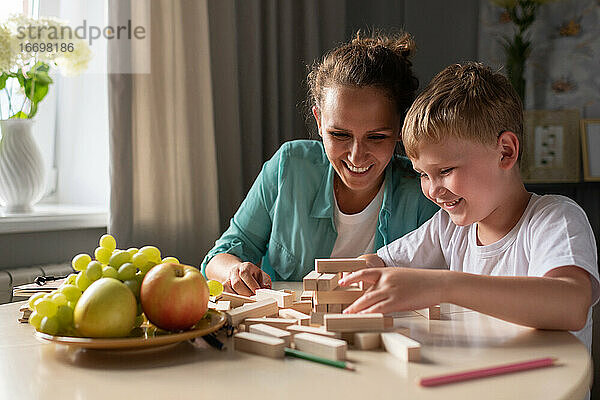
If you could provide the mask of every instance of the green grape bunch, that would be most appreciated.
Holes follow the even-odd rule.
[[[68,276],[60,287],[50,293],[38,293],[29,298],[28,305],[32,312],[29,318],[29,323],[38,331],[52,335],[78,336],[75,310],[79,300],[88,288],[95,282],[103,278],[111,278],[120,281],[133,293],[137,306],[137,311],[133,328],[137,328],[148,321],[144,314],[140,299],[140,289],[145,276],[156,264],[171,263],[181,264],[177,258],[170,256],[162,258],[160,250],[156,247],[148,245],[140,248],[131,247],[125,250],[117,248],[117,243],[113,235],[105,234],[100,239],[93,257],[84,253],[76,255],[71,262],[74,272]],[[218,296],[224,290],[221,282],[209,280],[208,284],[210,296]]]
[[[74,310],[80,297],[91,284],[101,278],[110,278],[117,279],[125,284],[132,292],[136,298],[138,311],[134,327],[140,327],[146,320],[143,314],[139,297],[140,289],[143,279],[150,269],[158,264],[169,262],[180,264],[179,260],[174,257],[167,257],[161,258],[161,251],[156,246],[144,246],[140,248],[118,249],[116,240],[112,235],[106,234],[99,239],[99,245],[94,251],[94,257],[84,253],[76,255],[71,262],[74,272],[68,276],[60,287],[50,293],[38,293],[29,298],[28,306],[32,311],[28,322],[38,331],[52,335],[62,334],[76,337],[77,332],[74,322]]]

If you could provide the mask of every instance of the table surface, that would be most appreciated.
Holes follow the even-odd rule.
[[[474,398],[497,399],[517,398],[532,399],[561,399],[582,398],[590,387],[592,378],[592,361],[584,345],[568,332],[533,330],[454,306],[442,305],[442,320],[431,321],[419,316],[395,318],[394,327],[410,327],[410,336],[422,343],[421,361],[417,363],[400,361],[382,350],[372,351],[348,350],[348,359],[354,363],[357,371],[348,371],[293,358],[277,360],[234,351],[230,341],[226,341],[227,350],[221,351],[184,342],[167,348],[120,351],[84,350],[42,342],[35,338],[31,325],[17,323],[19,303],[0,305],[0,387],[3,398],[26,399],[99,399],[114,398],[217,399],[221,398],[250,399],[364,399],[366,395],[378,398],[437,399],[469,399]],[[417,378],[542,357],[556,357],[560,361],[558,366],[430,388],[419,387]],[[298,283],[277,286],[298,287]]]

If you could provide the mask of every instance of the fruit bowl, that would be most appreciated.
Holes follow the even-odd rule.
[[[36,331],[35,336],[42,341],[82,348],[114,350],[115,349],[131,349],[163,346],[180,342],[209,334],[219,329],[224,325],[226,318],[224,314],[215,310],[209,309],[201,320],[192,328],[188,330],[179,332],[170,332],[161,330],[151,326],[144,326],[133,330],[130,336],[114,338],[94,338],[67,336],[55,336]]]

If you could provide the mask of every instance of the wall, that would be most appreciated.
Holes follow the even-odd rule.
[[[536,18],[526,35],[531,43],[525,71],[526,87],[525,99],[526,109],[579,109],[583,118],[600,118],[600,80],[598,76],[598,66],[600,62],[600,3],[596,0],[564,0],[557,2],[550,2],[539,7],[536,13]],[[502,9],[485,0],[480,0],[480,37],[482,41],[479,51],[481,60],[496,68],[502,68],[505,59],[502,43],[499,39],[503,36],[512,37],[514,26],[504,14]]]
[[[90,254],[98,245],[98,240],[107,230],[103,228],[68,230],[22,233],[0,234],[0,270],[42,264],[59,263],[71,260],[74,255],[83,252]]]
[[[412,34],[416,42],[417,50],[414,59],[414,71],[420,81],[420,88],[424,88],[434,75],[448,65],[459,62],[477,59],[479,2],[469,0],[456,0],[451,2],[442,0],[413,1],[407,0],[400,1],[386,0],[368,1],[354,0],[347,0],[346,19],[346,34],[348,38],[358,29],[366,29],[377,27],[386,30],[396,30],[403,29]]]

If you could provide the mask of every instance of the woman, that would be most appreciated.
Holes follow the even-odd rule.
[[[371,252],[418,227],[435,213],[437,207],[423,197],[409,161],[394,154],[405,113],[413,101],[419,83],[412,73],[409,57],[415,45],[407,33],[395,37],[378,36],[365,38],[358,37],[326,54],[321,62],[315,63],[308,77],[310,102],[321,140],[301,140],[285,143],[270,160],[266,162],[244,201],[232,219],[230,226],[207,255],[202,264],[202,270],[208,278],[224,282],[225,290],[251,296],[258,288],[271,286],[271,279],[299,281],[314,268],[314,258],[352,257]]]

